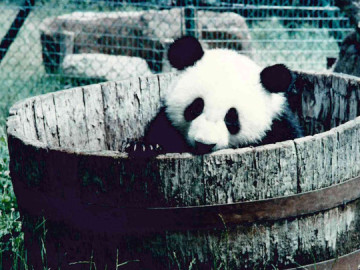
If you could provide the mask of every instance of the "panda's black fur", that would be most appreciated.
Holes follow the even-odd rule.
[[[251,84],[254,90],[262,92],[256,97],[252,97],[255,102],[263,97],[268,99],[275,104],[270,112],[274,114],[273,119],[264,119],[264,130],[261,130],[261,136],[256,137],[256,131],[252,132],[248,119],[244,118],[244,112],[236,105],[221,112],[223,114],[214,120],[214,133],[221,131],[219,136],[223,141],[217,147],[217,137],[207,140],[206,133],[210,136],[212,132],[211,128],[197,139],[191,138],[191,122],[201,115],[205,109],[207,96],[214,93],[208,93],[206,89],[200,89],[202,82],[199,83],[195,91],[188,90],[194,97],[190,100],[178,111],[172,107],[185,102],[181,96],[182,92],[174,94],[180,95],[179,102],[176,101],[177,96],[173,97],[172,91],[179,88],[179,81],[172,85],[168,91],[168,100],[165,96],[165,102],[154,119],[149,124],[146,128],[145,134],[142,140],[129,143],[126,150],[131,157],[148,157],[163,153],[176,153],[189,152],[195,154],[204,154],[221,149],[263,145],[297,138],[303,136],[303,131],[296,117],[289,107],[287,100],[281,100],[287,97],[287,93],[293,85],[295,78],[294,73],[281,63],[263,69],[257,74],[253,74],[260,84]],[[169,47],[168,58],[171,65],[180,71],[187,72],[186,79],[199,69],[206,67],[206,63],[200,64],[203,58],[208,57],[206,51],[204,52],[198,40],[191,37],[183,37],[178,39]],[[226,58],[228,49],[215,52],[220,56],[219,65],[227,66],[226,60],[222,61],[222,54]],[[197,128],[205,126],[212,113],[207,111],[209,115],[203,119],[199,119]],[[244,124],[252,136],[240,135]],[[251,63],[250,69],[258,70],[256,64]],[[227,128],[228,138],[224,138],[225,127]],[[202,71],[199,76],[206,77],[206,71]],[[224,100],[231,103],[232,97],[229,98]],[[229,88],[237,87],[229,83]],[[208,76],[217,76],[217,73],[213,73]],[[186,113],[190,113],[189,119],[187,119]],[[267,117],[264,112],[260,116]],[[220,121],[224,117],[225,124]],[[210,88],[216,88],[211,83]],[[221,76],[216,80],[222,80]],[[244,121],[238,121],[241,117]],[[175,114],[186,114],[184,116]],[[198,103],[194,102],[198,98]],[[247,61],[251,61],[243,57]]]

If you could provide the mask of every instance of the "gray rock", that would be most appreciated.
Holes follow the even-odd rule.
[[[66,55],[61,65],[61,68],[63,75],[73,78],[89,79],[93,79],[107,81],[113,81],[126,79],[135,76],[140,76],[152,74],[145,60],[137,57],[123,56],[110,55],[95,53],[88,53],[84,54],[70,54]]]
[[[340,47],[340,51],[339,56],[337,60],[334,65],[333,71],[335,72],[348,74],[358,76],[360,76],[360,37],[358,31],[354,31],[346,37],[342,43]]]

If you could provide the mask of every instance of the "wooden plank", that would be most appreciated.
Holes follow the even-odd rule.
[[[278,257],[277,264],[280,265],[285,265],[294,264],[295,262],[296,255],[299,249],[299,238],[298,240],[299,229],[298,220],[296,219],[294,220],[282,220],[269,225],[269,235],[268,237],[269,255],[266,257],[268,261],[272,258]]]
[[[117,119],[114,117],[119,114],[118,106],[116,106],[117,98],[115,88],[115,82],[110,82],[105,84],[101,84],[102,94],[103,100],[104,122],[105,126],[106,146],[108,150],[118,150],[120,146],[114,144],[117,133],[118,127]]]
[[[34,116],[35,126],[37,137],[38,140],[42,142],[47,144],[46,132],[45,129],[44,116],[42,108],[42,101],[40,97],[34,97],[33,102],[33,110]]]
[[[140,102],[141,106],[139,112],[141,116],[140,122],[142,127],[146,127],[149,122],[154,118],[158,111],[160,107],[160,94],[158,80],[158,76],[150,76],[152,77],[139,78],[140,95]],[[142,129],[140,134],[143,134],[144,129]]]
[[[19,115],[21,124],[22,124],[23,128],[23,134],[26,139],[35,140],[37,139],[37,136],[35,127],[35,123],[33,107],[33,99],[28,99],[24,101],[22,108],[17,111],[17,115]]]
[[[10,116],[7,119],[6,126],[7,124],[7,134],[9,135],[22,136],[23,134],[23,127],[19,124],[21,120],[21,119],[18,115],[14,114]]]
[[[331,119],[332,121],[330,126],[335,127],[349,120],[348,111],[348,104],[347,100],[348,94],[348,86],[347,84],[348,80],[344,78],[337,78],[333,77],[332,80],[333,84],[332,85],[332,95],[331,99],[332,103],[332,115]]]
[[[151,104],[151,100],[143,100],[143,94],[140,90],[141,87],[139,78],[134,78],[128,81],[124,81],[116,84],[115,92],[116,96],[119,101],[117,104],[117,109],[119,112],[116,116],[117,120],[117,124],[118,134],[115,140],[116,145],[123,145],[123,142],[129,139],[133,140],[138,139],[143,136],[145,127],[141,120],[142,107],[147,103]]]
[[[263,199],[294,194],[297,192],[297,175],[296,150],[294,144],[290,141],[277,144],[268,145],[254,148],[246,148],[234,150],[224,150],[213,155],[205,155],[204,160],[205,188],[207,204],[214,203],[230,203],[242,201]]]
[[[337,182],[336,175],[338,169],[336,153],[337,150],[336,145],[337,137],[335,131],[332,130],[325,133],[319,134],[314,136],[301,138],[295,140],[295,145],[297,150],[298,182],[299,192],[305,192],[329,186]]]
[[[53,94],[49,94],[41,96],[40,95],[43,116],[44,128],[47,143],[48,143],[49,147],[58,147],[62,146],[60,144],[58,130],[58,126],[55,107]]]
[[[13,134],[17,136],[24,136],[24,128],[22,122],[21,124],[22,118],[23,112],[22,112],[24,105],[25,101],[23,100],[24,101],[19,101],[14,104],[9,110],[9,116],[7,119],[7,128],[8,136]]]
[[[314,95],[314,104],[310,104],[314,109],[314,123],[315,121],[314,133],[318,133],[323,132],[330,129],[331,125],[330,121],[331,115],[331,107],[330,88],[327,88],[327,81],[330,79],[326,76],[319,76],[314,78],[314,87],[313,91]]]
[[[336,128],[337,136],[337,146],[338,148],[336,152],[337,158],[337,178],[339,182],[342,182],[354,176],[352,175],[359,175],[360,173],[359,155],[360,147],[360,137],[359,139],[360,131],[360,118],[357,118],[354,120],[346,123]]]
[[[206,260],[208,255],[210,252],[209,243],[207,240],[207,232],[205,231],[201,232],[197,231],[189,231],[185,232],[166,232],[166,248],[168,252],[167,256],[169,261],[169,269],[176,269],[179,264],[185,266],[190,266],[193,259],[197,257],[197,261],[202,261]],[[189,248],[183,248],[179,249],[180,246],[186,246]]]
[[[85,115],[85,109],[83,97],[83,93],[81,88],[76,88],[66,91],[53,93],[57,122],[57,126],[59,138],[60,146],[64,148],[69,148],[88,149],[88,133]]]
[[[244,149],[229,150],[225,150],[209,155],[204,156],[204,164],[202,169],[204,174],[204,180],[206,200],[206,204],[221,203],[229,203],[254,199],[258,197],[258,193],[254,184],[254,173],[255,169],[254,162],[254,154],[252,148],[242,148]]]
[[[299,230],[298,234],[300,247],[300,250],[303,254],[303,262],[297,262],[301,265],[307,264],[306,261],[309,263],[321,262],[321,261],[340,256],[355,250],[358,245],[356,238],[349,238],[350,236],[355,237],[359,234],[354,227],[357,222],[356,216],[359,211],[359,200],[346,206],[332,209],[323,213],[321,211],[320,213],[299,219]]]
[[[93,85],[87,86],[82,89],[83,93],[84,104],[85,110],[86,128],[88,132],[88,149],[92,151],[98,151],[106,149],[105,142],[106,137],[105,134],[104,117],[103,100],[101,87],[98,83]]]
[[[355,88],[359,86],[352,81],[350,81],[349,84],[350,92],[351,90],[348,103],[349,101],[349,120],[355,119],[358,115],[358,106],[359,100],[357,96],[357,88]]]
[[[254,181],[257,181],[256,190],[262,193],[255,199],[261,199],[270,198],[289,195],[297,193],[297,173],[296,150],[293,141],[288,141],[276,144],[272,144],[254,148],[255,150],[255,156],[256,170],[254,173]]]
[[[160,157],[156,160],[159,172],[158,186],[160,184],[166,201],[168,205],[185,206],[202,205],[206,204],[205,196],[207,187],[204,182],[202,157],[198,156],[193,156],[189,154],[184,154],[180,155],[176,154],[167,154],[167,155]]]
[[[110,150],[122,150],[125,141],[129,139],[137,139],[143,136],[145,128],[152,118],[155,116],[160,105],[160,95],[158,87],[158,80],[156,76],[150,76],[152,77],[142,79],[136,78],[121,82],[102,84],[102,91],[104,103],[104,108],[105,124],[107,148]]]

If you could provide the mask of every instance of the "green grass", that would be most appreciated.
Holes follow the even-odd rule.
[[[62,1],[50,1],[38,1],[43,7],[35,9],[30,15],[0,66],[0,201],[0,268],[2,260],[11,260],[14,269],[26,269],[23,242],[23,235],[21,231],[21,222],[9,174],[9,160],[5,130],[5,123],[9,108],[16,101],[27,97],[70,87],[78,83],[64,78],[59,75],[47,75],[42,64],[40,38],[38,30],[39,25],[43,19],[49,16],[56,15],[73,11],[74,6],[69,4],[70,0]],[[252,24],[251,31],[255,52],[255,61],[265,65],[280,62],[286,63],[293,68],[309,68],[315,70],[324,70],[327,56],[337,57],[338,48],[336,43],[328,34],[326,29],[314,30],[309,26],[305,25],[302,32],[291,34],[275,19]],[[0,37],[4,36],[18,10],[16,7],[0,4]],[[106,11],[110,8],[104,8],[98,5],[92,5],[90,9]],[[217,258],[214,262],[214,267],[224,267],[224,263]],[[173,258],[180,268],[180,259],[173,253]],[[191,269],[197,263],[193,260],[187,268]],[[82,8],[89,10],[89,5],[84,1]],[[313,40],[307,43],[303,40]]]
[[[9,160],[7,148],[7,143],[4,131],[2,128],[0,131],[0,204],[0,269],[3,261],[11,261],[14,268],[12,269],[20,269],[21,267],[24,256],[23,239],[23,234],[21,231],[21,222],[19,213],[17,210],[17,205],[9,174]]]

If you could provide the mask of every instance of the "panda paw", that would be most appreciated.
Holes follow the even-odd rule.
[[[162,149],[160,145],[156,144],[148,144],[141,141],[136,141],[134,142],[128,142],[125,147],[125,152],[129,154],[127,155],[131,158],[149,158],[154,157],[162,153]]]

